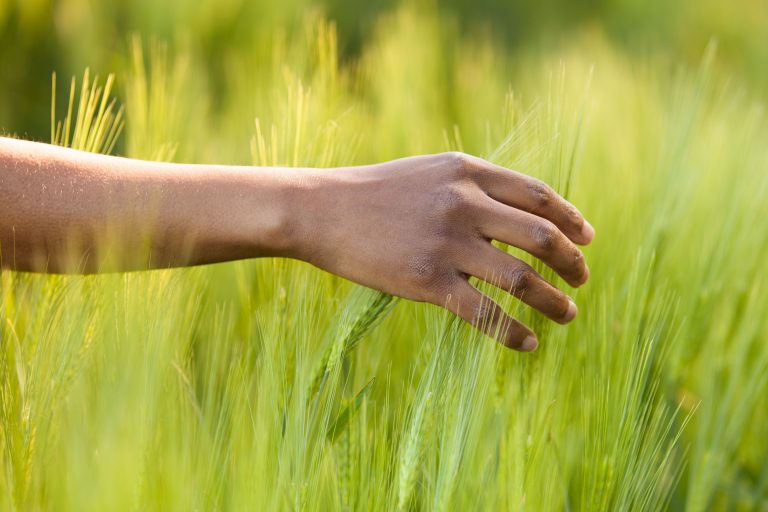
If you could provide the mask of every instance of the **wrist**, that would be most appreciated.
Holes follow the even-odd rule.
[[[184,189],[168,198],[170,225],[185,231],[193,251],[188,259],[193,263],[205,263],[262,257],[299,257],[302,245],[304,218],[306,214],[309,183],[305,169],[208,166],[182,168],[180,186]]]
[[[318,243],[324,235],[325,216],[328,212],[328,206],[324,199],[328,195],[323,192],[328,189],[333,190],[332,173],[325,169],[301,168],[282,168],[274,170],[277,183],[273,195],[275,202],[272,220],[262,229],[266,236],[263,241],[264,255],[287,257],[309,262],[313,261],[313,255],[319,250]]]
[[[297,259],[317,265],[334,251],[348,234],[343,228],[347,223],[347,212],[349,212],[349,190],[360,178],[357,166],[342,168],[302,168],[280,169],[286,173],[281,175],[280,220],[276,225],[275,239],[280,245],[278,255]]]
[[[285,257],[302,259],[307,227],[306,219],[314,214],[310,202],[314,185],[310,169],[288,168],[251,168],[248,172],[250,180],[250,190],[245,224],[246,228],[240,231],[240,235],[248,238],[243,242],[249,245],[249,257]]]
[[[316,264],[328,256],[323,249],[337,247],[347,235],[344,230],[334,229],[347,224],[346,212],[350,210],[348,191],[375,178],[360,167],[340,168],[260,168],[255,172],[251,171],[257,190],[252,197],[252,225],[248,231],[253,234],[253,256],[267,256],[288,257]],[[366,197],[357,192],[353,197]]]

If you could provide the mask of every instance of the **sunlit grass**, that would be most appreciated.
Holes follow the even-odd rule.
[[[85,75],[79,99],[73,83],[64,120],[51,113],[53,142],[105,153],[114,147],[122,117],[110,91],[124,85],[126,156],[165,160],[194,157],[268,165],[340,166],[397,157],[413,152],[461,149],[548,180],[580,207],[598,230],[596,242],[585,250],[592,274],[587,286],[573,293],[581,313],[572,326],[557,326],[490,287],[483,287],[541,335],[539,352],[523,355],[504,350],[435,307],[394,300],[292,260],[265,259],[200,268],[98,276],[38,276],[2,271],[0,307],[0,508],[9,510],[230,509],[373,510],[561,510],[758,509],[766,506],[768,421],[767,281],[761,271],[768,238],[768,122],[751,95],[715,78],[707,56],[699,69],[674,68],[656,59],[632,60],[598,38],[580,39],[578,48],[526,53],[514,60],[487,41],[464,40],[435,14],[403,9],[381,21],[358,63],[339,64],[334,26],[313,17],[294,39],[283,37],[283,46],[233,49],[224,72],[232,85],[215,101],[206,85],[185,86],[197,77],[193,50],[132,41],[124,71],[100,88]]]

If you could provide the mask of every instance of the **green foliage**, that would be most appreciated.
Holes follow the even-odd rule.
[[[117,140],[123,128],[123,107],[116,110],[116,100],[110,97],[115,75],[109,75],[103,88],[99,86],[98,76],[91,84],[88,68],[84,73],[78,106],[74,108],[76,82],[73,76],[71,83],[67,113],[63,121],[56,121],[56,74],[52,74],[51,131],[51,143],[80,150],[99,153],[109,153],[113,150]]]
[[[0,277],[0,509],[7,510],[340,510],[765,510],[768,506],[768,349],[768,283],[762,270],[768,242],[768,124],[761,105],[749,91],[719,77],[713,49],[694,70],[656,57],[638,58],[593,35],[550,48],[509,54],[488,40],[467,36],[424,5],[421,9],[403,8],[380,20],[357,61],[340,63],[334,26],[311,12],[299,30],[275,28],[223,55],[218,86],[207,83],[195,44],[132,43],[114,82],[124,87],[126,154],[133,157],[285,165],[344,166],[425,151],[461,149],[545,179],[582,208],[598,232],[586,254],[592,274],[588,286],[572,292],[581,313],[569,327],[554,325],[489,285],[479,285],[541,335],[540,350],[527,356],[505,350],[435,307],[403,301],[356,286],[295,260],[264,259],[199,268],[97,276],[42,276],[3,271]],[[52,119],[53,141],[91,151],[110,151],[119,130],[122,112],[111,99],[112,79],[101,89],[86,76],[77,104],[73,84],[65,120]],[[555,275],[538,266],[557,285],[565,286]]]

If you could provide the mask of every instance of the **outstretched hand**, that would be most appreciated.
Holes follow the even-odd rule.
[[[555,270],[571,287],[581,286],[589,276],[582,252],[574,244],[589,244],[595,232],[578,210],[541,181],[459,152],[417,156],[374,165],[338,169],[265,168],[159,163],[99,155],[0,137],[0,267],[47,272],[105,272],[192,265],[264,256],[293,257],[383,292],[444,307],[511,348],[527,351],[537,348],[536,335],[468,282],[471,275],[502,288],[555,321],[566,324],[578,314],[575,303],[523,261],[493,246],[494,239],[525,250]]]
[[[534,333],[469,283],[470,275],[502,288],[558,323],[568,323],[578,312],[572,299],[544,279],[531,266],[492,245],[494,239],[527,251],[555,270],[572,288],[586,283],[589,273],[583,254],[574,244],[590,244],[595,232],[579,211],[543,182],[460,152],[405,158],[381,164],[345,169],[312,170],[308,178],[307,193],[297,205],[303,213],[292,229],[295,242],[295,257],[367,286],[408,299],[430,302],[448,309],[512,349],[531,351],[539,345]]]

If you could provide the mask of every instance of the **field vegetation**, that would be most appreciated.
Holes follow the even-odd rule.
[[[665,50],[630,51],[597,26],[538,44],[506,45],[482,31],[469,30],[429,1],[380,11],[355,51],[333,20],[319,9],[288,17],[277,7],[245,10],[255,29],[247,37],[239,26],[224,48],[205,44],[228,30],[226,22],[241,3],[205,1],[192,11],[180,0],[154,11],[146,1],[125,8],[131,23],[147,27],[118,39],[119,48],[88,50],[88,46],[116,39],[97,30],[83,33],[83,47],[72,45],[68,63],[45,86],[44,115],[29,125],[50,127],[49,142],[150,160],[325,167],[370,163],[423,152],[465,151],[543,179],[581,208],[598,233],[585,252],[592,273],[588,285],[573,293],[581,314],[570,326],[558,326],[492,287],[482,288],[537,332],[542,344],[533,355],[510,352],[434,306],[405,301],[360,287],[295,260],[261,259],[194,268],[93,276],[36,275],[3,271],[0,275],[0,510],[686,510],[768,510],[768,221],[768,124],[760,75],[713,41],[690,48],[685,59]],[[59,16],[77,16],[77,1],[61,2]],[[523,255],[554,283],[567,287],[555,274]],[[167,32],[173,14],[187,30]],[[34,16],[11,2],[8,12]]]

